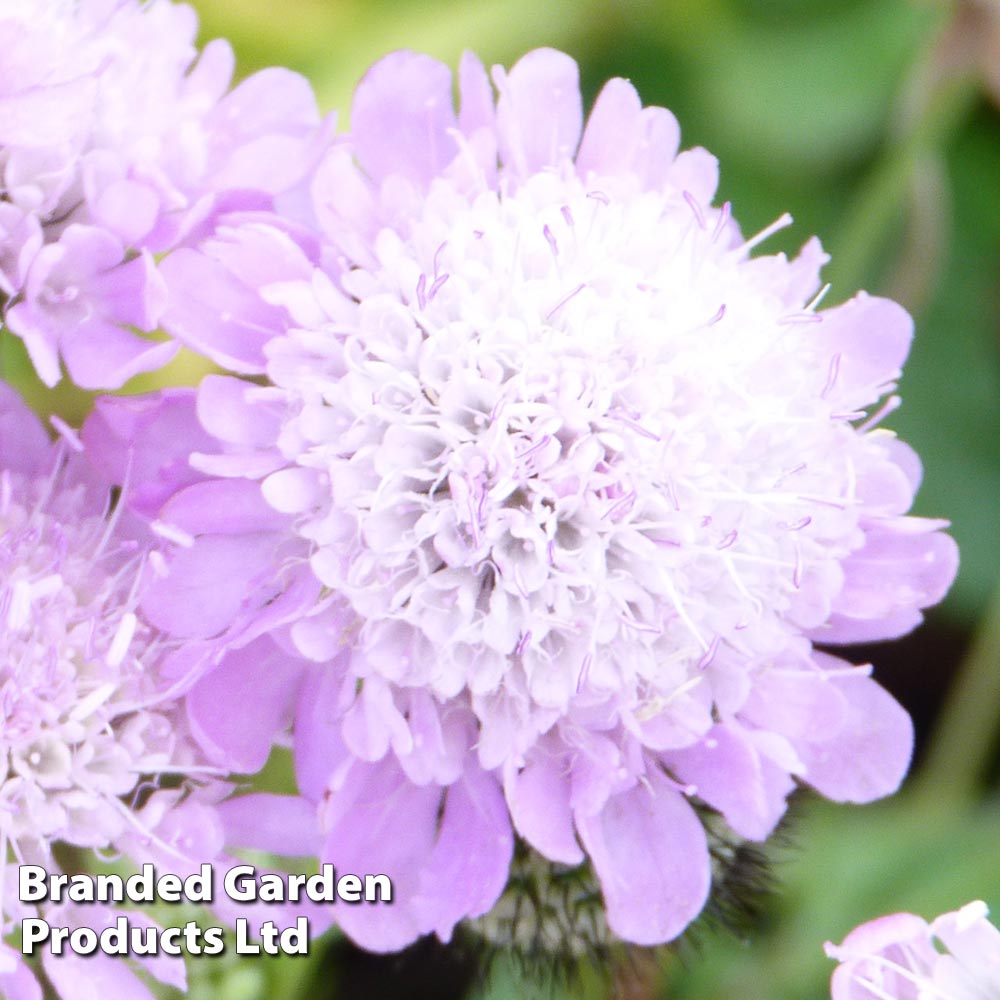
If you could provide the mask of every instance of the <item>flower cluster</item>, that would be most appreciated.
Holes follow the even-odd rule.
[[[40,455],[55,458],[49,470],[35,469],[32,477],[8,466],[2,471],[3,575],[0,603],[4,612],[2,688],[6,774],[0,790],[0,808],[8,819],[3,834],[14,843],[59,840],[84,846],[105,846],[121,832],[125,821],[119,797],[132,791],[141,773],[159,771],[173,756],[174,736],[170,720],[156,711],[152,678],[142,664],[155,654],[155,638],[135,614],[134,592],[141,562],[134,549],[113,536],[113,524],[61,467],[58,449],[43,449]]]
[[[913,331],[901,306],[865,295],[822,309],[824,251],[811,239],[794,259],[754,252],[788,217],[748,239],[716,195],[717,161],[702,149],[679,151],[679,127],[668,110],[644,107],[627,81],[608,82],[585,123],[575,62],[552,49],[530,52],[508,72],[463,58],[456,112],[448,67],[407,51],[380,61],[357,87],[349,134],[330,136],[302,79],[267,70],[230,91],[231,51],[218,41],[196,56],[192,11],[168,2],[49,0],[0,6],[0,288],[5,320],[49,385],[66,370],[81,387],[115,387],[186,345],[225,369],[194,387],[98,400],[79,437],[66,428],[58,445],[6,394],[0,429],[0,617],[4,618],[2,844],[19,859],[58,840],[92,848],[171,850],[195,789],[145,794],[140,779],[169,769],[256,773],[276,742],[291,741],[298,793],[226,797],[218,786],[194,804],[185,854],[230,845],[316,856],[343,871],[382,871],[394,880],[393,906],[340,908],[338,924],[362,946],[384,952],[504,908],[511,870],[570,873],[604,904],[594,932],[648,945],[675,939],[703,909],[727,849],[770,836],[799,782],[836,801],[865,802],[896,790],[909,763],[913,731],[907,714],[869,673],[824,648],[907,633],[950,586],[958,558],[942,522],[907,515],[921,474],[916,455],[882,427]]]
[[[78,452],[80,443],[71,432],[51,443],[39,421],[5,384],[0,383],[0,719],[0,857],[0,919],[4,935],[10,928],[6,920],[27,910],[16,894],[17,870],[4,879],[8,859],[59,870],[52,848],[62,845],[141,856],[154,848],[176,865],[207,849],[204,842],[189,850],[183,814],[191,811],[193,786],[182,780],[210,771],[189,732],[179,697],[159,668],[172,649],[139,614],[138,600],[150,571],[150,547],[140,542],[141,532],[128,531],[123,509]],[[0,953],[0,987],[33,980],[11,955]],[[183,964],[166,962],[154,974],[183,985]],[[108,979],[125,989],[134,977],[121,962],[113,964]],[[178,787],[159,787],[164,774],[183,781]],[[12,996],[32,996],[37,987],[26,985]],[[63,988],[66,998],[80,994]]]
[[[840,963],[832,978],[832,1000],[922,1000],[925,996],[950,1000],[987,1000],[1000,994],[1000,931],[987,920],[988,910],[982,902],[977,901],[938,917],[929,924],[915,914],[899,913],[873,920],[853,930],[838,947],[827,942],[826,953]]]
[[[319,118],[309,84],[295,74],[276,69],[256,74],[227,95],[235,61],[227,42],[213,41],[198,58],[194,42],[198,22],[190,7],[163,2],[143,4],[118,0],[9,0],[0,9],[0,191],[0,294],[6,326],[23,340],[40,377],[51,386],[60,379],[60,356],[74,382],[86,388],[116,388],[133,374],[158,368],[174,354],[178,345],[141,336],[155,331],[166,304],[165,288],[154,259],[191,238],[221,205],[270,206],[304,174],[312,145],[321,135]]]
[[[324,861],[375,866],[399,880],[399,905],[340,914],[344,928],[368,948],[392,949],[490,910],[507,880],[514,833],[555,864],[594,866],[613,933],[640,944],[671,940],[703,909],[713,875],[704,811],[720,813],[736,837],[763,841],[775,827],[798,780],[837,800],[864,802],[895,790],[909,762],[912,734],[907,713],[861,668],[813,647],[904,634],[950,585],[957,559],[942,522],[906,516],[920,475],[914,453],[877,425],[898,400],[890,394],[911,340],[911,320],[897,304],[861,294],[839,307],[820,310],[822,249],[811,239],[796,259],[751,254],[775,227],[746,240],[726,206],[714,207],[717,163],[705,150],[678,151],[679,129],[667,110],[644,107],[626,81],[608,83],[584,127],[575,62],[544,49],[490,78],[471,55],[461,64],[461,109],[453,111],[449,69],[427,57],[399,52],[376,65],[357,88],[350,133],[331,146],[310,179],[311,207],[295,218],[231,212],[195,247],[178,249],[159,268],[172,302],[164,323],[179,340],[255,380],[211,375],[197,390],[139,402],[103,400],[83,435],[110,472],[130,453],[159,485],[147,512],[183,536],[155,590],[155,624],[186,639],[245,638],[263,614],[314,669],[300,672],[293,732],[301,793],[316,811]],[[193,434],[163,450],[157,427],[166,419]],[[192,695],[206,734],[221,711]]]

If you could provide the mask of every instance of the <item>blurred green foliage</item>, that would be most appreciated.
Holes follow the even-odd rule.
[[[645,102],[669,106],[681,121],[685,145],[705,145],[722,161],[720,200],[729,198],[746,232],[756,232],[788,209],[797,225],[769,241],[764,250],[792,252],[815,232],[832,254],[830,303],[846,299],[859,287],[898,298],[916,314],[917,338],[900,387],[905,406],[887,422],[920,453],[926,473],[916,512],[951,518],[962,552],[963,570],[942,612],[967,630],[978,620],[997,581],[1000,535],[996,527],[1000,477],[1000,115],[979,71],[1000,64],[1000,24],[991,24],[988,4],[892,0],[596,0],[494,3],[489,0],[283,0],[196,0],[205,39],[223,34],[233,42],[242,74],[270,64],[289,65],[312,78],[324,108],[337,108],[346,127],[353,85],[371,62],[399,46],[427,51],[454,66],[464,48],[506,65],[540,44],[561,47],[578,59],[587,101],[612,74],[632,78]],[[936,806],[932,788],[876,807],[857,809],[810,802],[780,875],[783,891],[760,930],[745,941],[710,935],[633,995],[694,1000],[820,1000],[832,965],[821,945],[880,913],[907,908],[930,917],[980,896],[1000,910],[999,805],[977,801]],[[250,1000],[297,995],[282,963],[224,968],[200,963],[192,995]],[[512,968],[498,967],[480,1000],[538,996]],[[598,1000],[603,987],[586,977],[577,987],[552,993],[555,1000]]]

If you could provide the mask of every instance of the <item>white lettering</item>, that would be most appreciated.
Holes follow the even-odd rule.
[[[240,865],[228,870],[224,878],[224,888],[226,893],[234,902],[250,902],[256,899],[257,888],[255,878],[255,868],[250,865]]]
[[[19,865],[19,900],[24,903],[44,901],[47,897],[46,880],[47,874],[44,868],[38,865]]]
[[[50,929],[47,923],[39,918],[25,918],[21,923],[22,941],[21,945],[22,955],[33,955],[34,946],[48,940],[50,933]]]

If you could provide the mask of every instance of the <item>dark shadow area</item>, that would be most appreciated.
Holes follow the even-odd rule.
[[[384,955],[365,952],[344,939],[333,942],[324,954],[308,994],[316,1000],[463,1000],[478,975],[478,962],[467,951],[441,943],[436,937],[430,936],[421,939],[400,953]]]

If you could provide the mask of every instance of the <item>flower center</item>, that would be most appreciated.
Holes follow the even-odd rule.
[[[748,246],[731,237],[724,212],[698,210],[677,194],[635,191],[627,178],[595,190],[574,175],[532,176],[515,190],[466,196],[445,179],[434,182],[419,218],[376,239],[377,264],[356,268],[341,280],[354,303],[354,323],[331,323],[328,340],[294,330],[272,357],[270,377],[287,395],[290,414],[280,444],[288,459],[312,475],[313,492],[299,529],[314,545],[313,570],[361,622],[354,669],[408,686],[429,685],[444,699],[466,688],[475,696],[514,698],[517,715],[590,709],[611,698],[650,718],[693,697],[710,705],[714,665],[729,649],[764,658],[788,644],[779,617],[818,624],[841,581],[836,561],[859,544],[853,482],[857,435],[800,376],[807,308],[763,293],[746,273]],[[308,364],[288,363],[289,351],[308,356]]]

